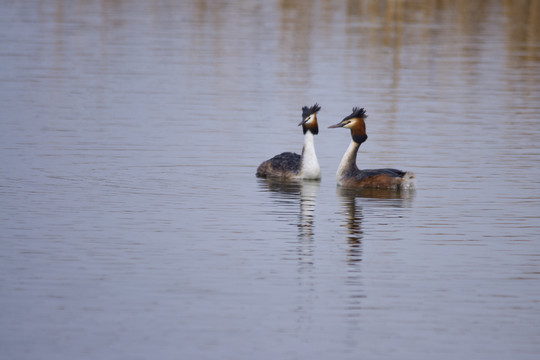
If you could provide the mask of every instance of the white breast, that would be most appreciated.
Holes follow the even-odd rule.
[[[301,178],[306,179],[321,179],[321,173],[320,168],[315,151],[314,144],[314,135],[309,131],[307,131],[304,136],[304,146],[302,152],[302,161]]]
[[[352,140],[344,155],[340,163],[336,175],[338,185],[343,185],[343,181],[345,180],[347,173],[350,173],[350,170],[356,168],[356,160],[359,144],[353,141]]]

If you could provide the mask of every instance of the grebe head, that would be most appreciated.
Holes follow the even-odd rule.
[[[309,130],[312,134],[317,135],[318,133],[317,112],[322,108],[316,103],[311,107],[304,106],[302,109],[302,121],[298,125],[298,126],[302,125],[304,134]]]
[[[352,138],[354,141],[360,144],[367,140],[365,121],[367,117],[365,109],[363,108],[354,107],[351,114],[343,119],[342,121],[337,124],[329,126],[329,128],[337,128],[341,127],[350,129]]]

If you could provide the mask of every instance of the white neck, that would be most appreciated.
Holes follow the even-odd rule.
[[[301,177],[305,179],[320,179],[321,175],[320,168],[315,151],[314,142],[314,135],[308,129],[304,136],[304,144],[302,152],[302,156]]]
[[[336,174],[338,184],[342,185],[342,180],[350,174],[357,170],[356,161],[357,154],[360,144],[359,144],[352,140],[341,161]]]

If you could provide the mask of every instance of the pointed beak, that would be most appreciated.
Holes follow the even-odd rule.
[[[308,118],[304,119],[297,125],[299,126],[303,125],[307,120],[307,119]]]
[[[346,123],[342,121],[342,122],[339,123],[334,125],[329,126],[328,128],[336,128],[343,127]]]

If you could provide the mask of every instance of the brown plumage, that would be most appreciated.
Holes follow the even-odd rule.
[[[358,150],[361,144],[367,140],[365,120],[367,116],[364,109],[355,107],[350,115],[344,118],[340,123],[330,126],[330,128],[336,128],[341,127],[350,129],[352,140],[348,148],[343,157],[336,174],[338,184],[345,187],[358,188],[402,189],[414,188],[414,180],[415,178],[413,173],[390,168],[362,170],[358,169],[356,162]]]

